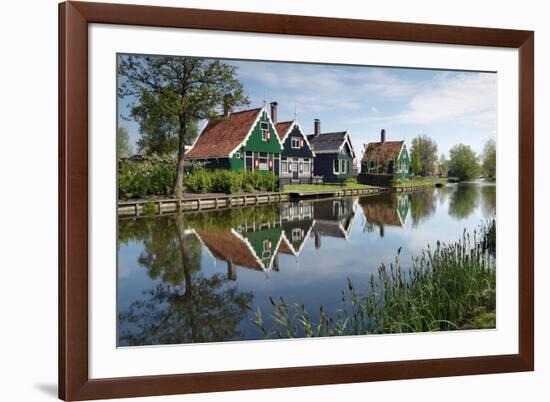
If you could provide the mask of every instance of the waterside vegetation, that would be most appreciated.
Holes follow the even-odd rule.
[[[270,299],[273,309],[269,318],[275,323],[269,331],[262,311],[257,310],[253,321],[265,338],[287,338],[420,332],[495,327],[496,290],[495,233],[495,220],[483,224],[480,230],[471,235],[465,231],[461,239],[451,244],[438,243],[434,249],[429,248],[413,259],[412,268],[407,271],[402,271],[399,248],[394,262],[388,267],[382,264],[376,275],[372,274],[366,294],[359,292],[354,284],[348,279],[347,289],[342,291],[342,308],[333,315],[327,315],[321,305],[316,321],[302,304],[288,305],[282,297],[277,301]]]

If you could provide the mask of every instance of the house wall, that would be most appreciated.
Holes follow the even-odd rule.
[[[253,162],[253,170],[257,170],[265,174],[280,174],[275,170],[277,164],[280,168],[280,157],[282,149],[275,130],[266,112],[264,111],[252,131],[245,144],[240,147],[238,151],[233,154],[231,164],[231,168],[234,170],[239,170],[243,169],[248,170],[245,165],[245,158],[246,152],[252,152],[252,157],[255,159],[260,157],[260,153],[266,153],[267,157],[268,158],[273,160],[272,168],[264,170],[256,169]],[[261,123],[263,122],[269,124],[270,139],[265,142],[262,137]],[[274,163],[276,159],[278,162]]]
[[[407,178],[411,175],[409,174],[410,164],[410,159],[408,151],[406,145],[404,144],[400,155],[396,165],[397,166],[399,167],[400,165],[405,164],[406,165],[406,169],[396,171],[396,175],[400,178]]]
[[[345,149],[339,153],[317,153],[315,158],[314,169],[314,176],[322,176],[325,181],[344,181],[353,174],[352,169],[352,158],[349,152]],[[333,168],[335,159],[341,160],[345,160],[347,164],[346,173],[341,173],[335,174]]]
[[[313,169],[314,161],[313,154],[304,136],[299,127],[295,126],[288,135],[283,145],[281,168],[279,175],[282,184],[289,184],[297,181],[302,184],[311,182],[311,178],[313,174]],[[288,165],[293,162],[298,163],[298,179],[293,179],[294,175],[294,172],[288,170]],[[303,146],[300,148],[292,148],[292,138],[303,141]],[[304,168],[304,164],[305,160],[309,160],[309,172]],[[286,170],[285,168],[283,159],[286,159]]]

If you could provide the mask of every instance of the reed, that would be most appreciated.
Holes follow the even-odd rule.
[[[399,249],[393,263],[388,266],[381,264],[377,273],[372,275],[366,293],[359,293],[350,279],[342,293],[342,307],[329,317],[321,306],[317,320],[313,320],[304,305],[295,304],[290,306],[282,298],[278,301],[271,299],[273,311],[270,317],[273,325],[267,326],[261,311],[257,310],[253,321],[266,338],[285,338],[420,332],[495,327],[496,277],[495,245],[494,240],[495,220],[485,222],[472,236],[465,231],[459,240],[451,244],[437,243],[434,249],[429,247],[413,260],[411,269],[402,270]]]

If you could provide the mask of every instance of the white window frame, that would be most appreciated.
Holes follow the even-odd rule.
[[[303,172],[305,173],[309,173],[311,172],[310,167],[310,160],[308,159],[304,159],[303,162]]]
[[[340,174],[346,174],[347,172],[347,160],[345,159],[341,159],[340,162]]]
[[[333,173],[336,174],[340,174],[340,160],[338,159],[334,159],[333,162]]]
[[[281,160],[281,164],[280,168],[282,173],[288,173],[288,167],[287,163],[288,163],[286,158],[282,159]]]
[[[269,141],[270,134],[269,131],[269,123],[267,122],[260,122],[260,129],[262,132],[262,140],[265,141]]]
[[[291,234],[292,241],[298,241],[303,239],[302,230],[301,228],[293,228]]]
[[[300,149],[300,139],[297,137],[291,137],[291,148],[296,149]],[[296,142],[296,146],[295,144]]]

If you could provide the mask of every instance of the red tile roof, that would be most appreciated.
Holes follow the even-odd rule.
[[[275,125],[277,133],[281,141],[283,140],[285,135],[288,131],[291,126],[292,126],[293,122],[294,121],[288,121],[284,122],[280,122]]]
[[[258,108],[232,113],[227,117],[221,117],[209,120],[206,126],[193,146],[185,155],[186,158],[198,158],[227,157],[233,150],[239,146],[245,138],[259,114],[264,108]]]
[[[208,229],[210,230],[196,230],[199,236],[210,251],[216,258],[221,260],[230,261],[239,266],[249,268],[256,270],[262,270],[262,266],[259,263],[257,258],[252,252],[245,242],[236,235],[231,230]]]
[[[363,158],[364,161],[371,160],[380,161],[395,160],[399,155],[401,149],[403,145],[404,141],[387,141],[383,142],[372,142],[367,144]]]

